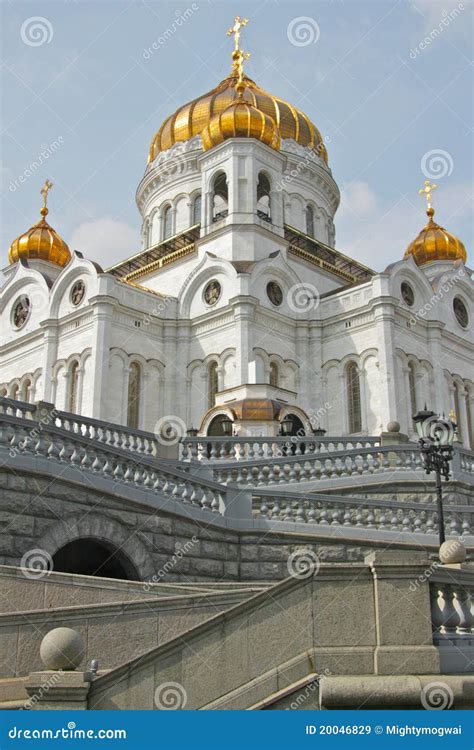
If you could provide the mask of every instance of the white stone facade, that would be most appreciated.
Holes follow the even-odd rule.
[[[105,272],[76,253],[64,269],[36,260],[7,267],[1,294],[1,325],[0,394],[21,400],[52,402],[59,409],[152,431],[160,418],[171,415],[198,429],[207,411],[215,404],[215,394],[247,384],[271,383],[280,401],[299,408],[330,435],[380,434],[390,421],[399,421],[402,432],[413,435],[411,414],[425,404],[440,413],[456,412],[462,444],[473,449],[474,391],[472,324],[474,316],[474,285],[463,263],[435,262],[418,268],[412,259],[397,262],[377,274],[334,251],[334,218],[340,194],[328,168],[312,151],[285,140],[279,153],[253,139],[231,139],[203,154],[198,136],[161,154],[147,169],[136,194],[143,220],[141,253]],[[12,310],[21,295],[28,296],[31,308],[27,322],[19,331],[12,323]],[[468,325],[463,327],[453,312],[453,298],[460,298],[468,312]],[[83,280],[86,294],[77,306],[70,298],[76,281]],[[205,290],[213,280],[221,286],[214,305],[205,301]],[[270,299],[267,290],[272,281],[282,292],[279,305]],[[411,306],[403,300],[401,283],[408,284],[414,297]],[[348,379],[357,379],[356,394]],[[139,395],[135,400],[131,376]]]

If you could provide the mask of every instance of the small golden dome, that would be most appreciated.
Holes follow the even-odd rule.
[[[44,204],[40,212],[42,217],[38,222],[12,242],[8,254],[8,261],[12,264],[20,260],[38,259],[54,263],[62,267],[66,265],[72,257],[68,246],[55,230],[50,226],[46,220],[48,209],[46,205],[47,195],[53,184],[47,180],[41,192],[44,198]]]
[[[272,119],[278,129],[280,138],[294,140],[299,144],[313,149],[327,162],[327,152],[318,130],[305,114],[287,102],[264,91],[252,80],[244,75],[242,80],[243,92],[237,90],[239,79],[237,73],[233,73],[224,79],[215,89],[182,106],[171,116],[166,119],[152,141],[149,154],[149,162],[153,161],[159,153],[168,149],[178,142],[184,142],[197,135],[201,135],[210,124],[215,115],[219,115],[241,98],[243,102]]]
[[[461,240],[451,234],[446,230],[433,221],[434,209],[430,206],[426,212],[429,218],[428,222],[413,242],[411,242],[404,254],[404,260],[413,255],[414,262],[419,266],[429,262],[438,261],[452,261],[461,260],[466,263],[467,257],[467,253],[464,245]]]
[[[280,148],[280,135],[279,130],[273,118],[265,114],[251,104],[240,99],[228,106],[221,114],[215,114],[201,133],[203,150],[206,151],[230,138],[239,137],[254,138],[277,150]]]

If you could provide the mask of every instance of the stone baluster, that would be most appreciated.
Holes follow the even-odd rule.
[[[439,586],[439,597],[438,601],[442,615],[442,630],[447,636],[456,634],[457,627],[460,623],[461,619],[454,605],[454,590],[452,584],[443,584]]]
[[[457,630],[460,635],[472,637],[474,624],[474,613],[472,603],[472,598],[469,590],[460,584],[454,584],[452,588],[454,592],[454,599],[453,604],[459,618],[459,622]]]
[[[431,612],[432,628],[435,635],[439,635],[443,624],[443,612],[441,604],[442,602],[442,597],[441,584],[430,584],[430,594]]]

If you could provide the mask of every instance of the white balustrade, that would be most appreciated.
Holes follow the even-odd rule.
[[[232,461],[246,461],[259,460],[267,458],[282,458],[286,456],[300,456],[317,453],[329,453],[338,451],[373,448],[380,445],[381,441],[379,437],[372,436],[353,438],[309,436],[295,438],[279,437],[254,437],[250,438],[234,437],[230,438],[220,437],[186,437],[181,440],[181,461],[199,461],[205,463]]]
[[[422,534],[434,536],[438,533],[438,519],[436,506],[429,504],[380,500],[380,501],[320,494],[297,496],[286,493],[272,493],[259,491],[253,492],[253,514],[255,518],[262,518],[274,522],[287,522],[358,528]],[[474,531],[474,506],[445,505],[445,521],[448,537],[470,536]]]
[[[217,513],[225,503],[226,488],[210,481],[192,477],[188,472],[165,468],[152,457],[144,455],[136,456],[116,446],[105,443],[101,445],[80,432],[72,431],[68,433],[63,427],[59,428],[54,424],[46,425],[3,413],[0,417],[0,445],[7,449],[13,460],[16,455],[30,455],[65,464],[83,471],[89,471],[116,482],[123,482],[144,490],[161,493],[186,504],[208,509]]]

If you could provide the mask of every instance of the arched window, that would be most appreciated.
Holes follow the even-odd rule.
[[[72,413],[76,413],[78,405],[78,391],[79,369],[79,363],[76,359],[70,366],[69,377],[69,388],[68,411]]]
[[[172,236],[172,209],[169,205],[165,207],[162,216],[162,228],[163,226],[162,236],[163,240],[168,238]]]
[[[138,428],[139,420],[140,396],[140,390],[141,372],[140,365],[136,362],[132,362],[129,369],[128,395],[127,406],[127,425],[132,428]]]
[[[201,194],[198,194],[194,199],[193,203],[192,222],[193,226],[201,223],[201,207],[202,203]]]
[[[278,387],[279,377],[279,369],[277,364],[273,362],[270,365],[270,385],[273,386]]]
[[[459,383],[455,382],[454,385],[454,400],[455,420],[457,424],[457,434],[459,441],[463,440],[461,421],[460,400],[460,388]]]
[[[257,214],[259,218],[269,222],[271,221],[270,198],[270,182],[268,178],[264,173],[260,173],[258,177],[257,190]]]
[[[355,362],[349,362],[346,368],[346,382],[347,396],[349,433],[356,433],[361,431],[362,427],[360,393],[360,384],[358,367]]]
[[[215,404],[215,397],[218,390],[218,375],[217,368],[218,366],[216,362],[212,362],[209,366],[208,373],[208,408],[212,408]]]
[[[18,384],[15,384],[15,385],[11,387],[10,396],[10,398],[14,400],[18,400],[19,394],[19,388]]]
[[[305,213],[306,223],[306,234],[311,237],[314,237],[314,211],[311,206],[307,205]]]
[[[213,222],[220,220],[228,215],[228,190],[226,174],[223,172],[219,172],[214,176],[213,183],[213,188],[212,192],[213,198],[213,211],[212,218]]]
[[[26,402],[30,402],[31,398],[31,388],[32,386],[31,381],[28,377],[24,382],[22,386],[21,400],[25,401]]]
[[[417,413],[416,385],[415,366],[413,362],[409,362],[408,367],[409,394],[410,400],[411,416],[408,420],[409,425],[413,424],[412,423],[411,418]]]

